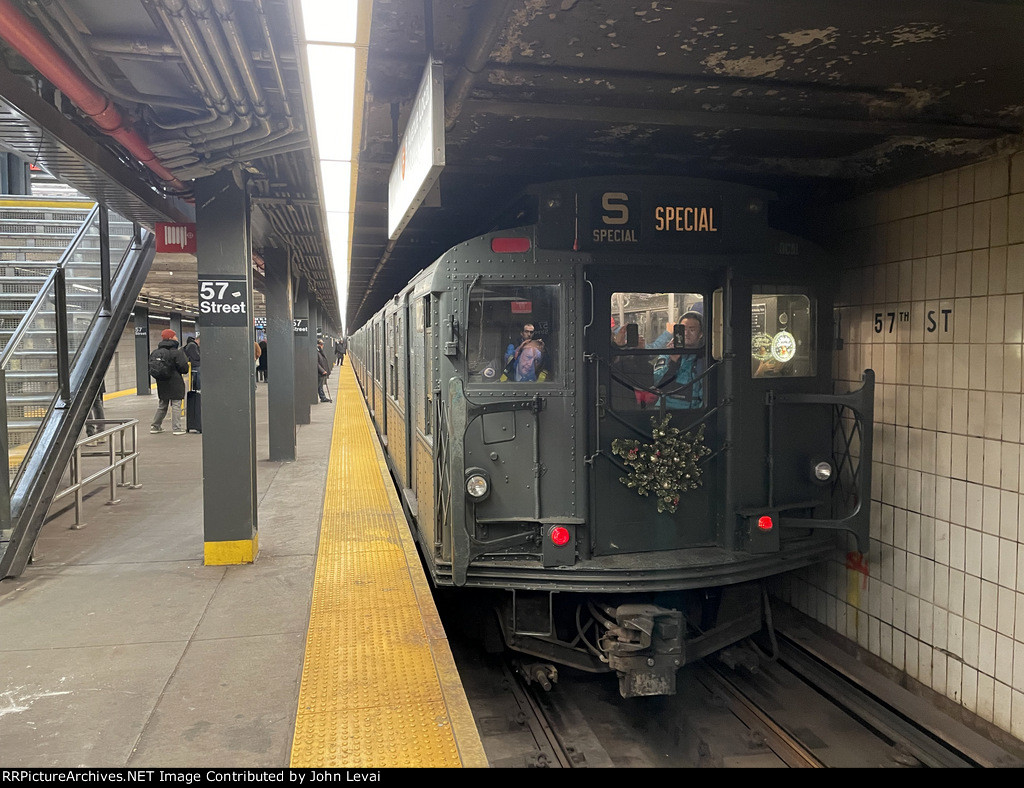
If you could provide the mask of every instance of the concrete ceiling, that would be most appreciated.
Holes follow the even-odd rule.
[[[341,325],[338,289],[327,249],[305,106],[305,83],[295,32],[295,4],[288,0],[57,0],[3,0],[0,13],[0,147],[17,153],[93,199],[102,200],[119,214],[152,228],[157,221],[194,221],[193,181],[227,168],[245,174],[252,200],[252,233],[256,314],[262,313],[262,255],[270,248],[286,250],[295,271],[304,275],[324,311]],[[139,298],[156,310],[194,312],[198,301],[195,258],[158,258]],[[143,166],[137,153],[125,151],[125,130],[138,136],[152,165]],[[111,126],[113,112],[119,117],[121,136],[101,133],[98,125]],[[102,113],[90,111],[82,93],[101,97]]]
[[[460,240],[486,230],[491,215],[524,183],[585,175],[650,173],[719,178],[765,186],[780,194],[780,209],[798,217],[808,206],[964,164],[1018,142],[1024,120],[1024,4],[1013,2],[762,0],[506,0],[424,3],[420,0],[378,0],[374,3],[348,312],[351,325],[359,325],[415,272]],[[429,52],[445,64],[446,166],[440,177],[441,208],[422,208],[395,245],[389,248],[386,227],[387,180],[396,146]]]
[[[347,303],[337,303],[325,246],[306,116],[306,90],[296,40],[297,0],[6,0],[14,4],[98,91],[109,98],[186,188],[169,189],[101,133],[13,49],[0,41],[0,97],[16,99],[12,117],[27,125],[11,125],[0,111],[0,144],[31,159],[42,149],[63,172],[91,171],[92,176],[74,175],[95,193],[122,190],[125,216],[187,213],[191,179],[231,166],[249,173],[254,197],[254,250],[285,247],[314,283],[326,310],[355,329],[414,274],[451,245],[487,229],[492,218],[525,183],[586,175],[648,173],[718,178],[768,187],[780,195],[775,209],[797,226],[812,206],[961,165],[1021,144],[1024,115],[1024,3],[992,0],[643,0],[373,0]],[[420,209],[395,241],[388,240],[388,177],[428,56],[444,64],[446,165],[439,178],[439,204]],[[153,297],[195,300],[195,286],[183,266],[181,273],[155,272],[148,286]]]

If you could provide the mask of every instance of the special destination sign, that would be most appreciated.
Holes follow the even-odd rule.
[[[585,238],[581,231],[580,248],[595,250],[617,248],[624,251],[681,247],[706,246],[709,242],[716,243],[721,237],[724,220],[721,198],[707,195],[646,195],[637,190],[608,190],[595,193],[590,206],[589,226]]]

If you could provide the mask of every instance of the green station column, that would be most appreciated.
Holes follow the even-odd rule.
[[[315,375],[315,366],[311,371],[308,347],[310,342],[308,285],[305,278],[300,278],[294,292],[294,375],[295,387],[294,413],[296,424],[311,424],[311,401],[309,395],[310,387],[309,383],[310,375]],[[315,383],[313,387],[315,393]]]
[[[255,373],[254,354],[255,331],[252,304],[252,265],[248,197],[241,174],[226,170],[196,181],[196,223],[200,316],[202,328],[202,422],[204,525],[204,564],[211,565],[254,563],[258,553],[258,531],[256,481]]]
[[[149,321],[149,308],[136,305],[133,314],[133,324],[135,347],[136,395],[141,396],[151,396],[151,381],[148,366],[148,359],[150,354]]]
[[[267,332],[268,354],[275,368],[268,370],[269,460],[292,462],[296,457],[295,383],[295,350],[291,264],[286,249],[267,249],[264,254],[266,276],[265,281],[267,301]]]

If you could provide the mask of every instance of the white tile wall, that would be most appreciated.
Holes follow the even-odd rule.
[[[1024,464],[1021,460],[1024,393],[1024,155],[1022,151],[873,194],[842,207],[843,234],[837,250],[845,264],[839,302],[845,345],[837,354],[838,377],[855,388],[865,365],[876,370],[875,432],[869,577],[847,567],[846,555],[838,555],[829,572],[810,568],[778,586],[782,598],[971,712],[1024,740]],[[889,312],[910,314],[910,319],[889,324]],[[876,330],[875,316],[882,313],[882,331]]]

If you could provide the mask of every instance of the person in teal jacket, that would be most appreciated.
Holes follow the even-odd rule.
[[[698,353],[658,356],[654,364],[653,387],[661,391],[667,409],[694,409],[704,407],[704,381],[698,381],[688,386],[705,371],[703,354]],[[688,311],[682,315],[677,324],[667,323],[666,330],[646,347],[652,348],[683,347],[689,349],[702,348],[704,343],[703,324],[703,315],[696,311]]]

